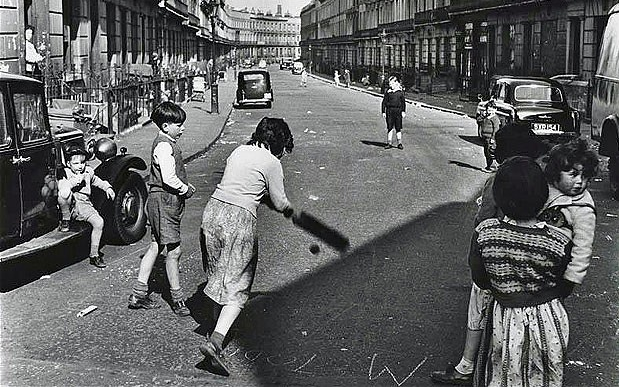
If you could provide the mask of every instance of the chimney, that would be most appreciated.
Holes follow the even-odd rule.
[[[283,15],[282,14],[282,5],[280,4],[278,5],[277,6],[277,11],[276,15],[279,16]]]

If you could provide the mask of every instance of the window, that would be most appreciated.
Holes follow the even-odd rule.
[[[40,140],[48,138],[48,132],[46,126],[42,108],[44,103],[41,95],[37,94],[27,94],[17,93],[13,96],[16,114],[17,130],[16,136],[22,144],[23,143]]]
[[[11,141],[10,134],[9,136],[5,112],[4,95],[1,91],[0,94],[0,146],[10,145]]]
[[[527,101],[557,102],[564,101],[560,90],[557,88],[544,85],[520,85],[515,88],[514,95],[515,100],[520,102]]]

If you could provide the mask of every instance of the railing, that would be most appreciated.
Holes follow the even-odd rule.
[[[164,68],[155,75],[149,67],[140,67],[150,71],[136,71],[136,66],[121,66],[109,68],[91,69],[85,67],[61,68],[45,69],[43,78],[45,85],[46,97],[49,104],[53,100],[77,100],[89,116],[105,125],[113,132],[120,132],[147,119],[154,108],[158,103],[168,100],[176,102],[183,102],[191,96],[193,77],[201,72],[197,68],[184,65]]]

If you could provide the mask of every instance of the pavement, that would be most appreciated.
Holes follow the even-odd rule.
[[[206,91],[205,101],[193,100],[179,103],[186,112],[185,131],[179,140],[179,144],[183,152],[184,162],[188,163],[205,153],[219,138],[231,113],[236,90],[236,84],[234,80],[233,71],[228,69],[228,81],[219,81],[219,113],[211,114],[210,89]],[[142,122],[116,135],[115,139],[119,148],[123,147],[127,148],[127,153],[141,157],[148,165],[150,161],[150,145],[158,132],[157,126],[149,120]],[[142,173],[148,174],[148,170]],[[145,146],[145,141],[149,146]]]

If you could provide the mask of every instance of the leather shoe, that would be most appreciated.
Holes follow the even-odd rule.
[[[185,304],[185,300],[178,300],[180,301],[173,302],[172,306],[173,312],[177,315],[181,317],[185,317],[190,315],[191,313],[190,311]]]
[[[199,347],[200,352],[206,357],[204,358],[210,359],[211,365],[216,372],[224,376],[229,376],[230,372],[229,370],[223,361],[221,354],[221,350],[214,344],[209,340],[207,342]]]
[[[104,261],[102,257],[103,256],[97,255],[99,256],[91,256],[90,259],[90,264],[99,268],[104,268],[107,266]]]
[[[473,376],[472,374],[465,375],[460,373],[452,366],[448,366],[446,370],[442,371],[435,371],[431,373],[431,378],[433,382],[440,384],[453,385],[468,386],[472,386]]]
[[[156,309],[162,307],[156,301],[147,296],[143,297],[138,297],[134,294],[130,294],[128,302],[128,309]]]

